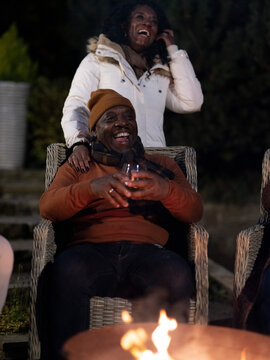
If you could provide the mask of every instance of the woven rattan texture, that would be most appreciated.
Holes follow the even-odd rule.
[[[96,328],[108,325],[118,324],[122,323],[122,311],[126,310],[131,315],[132,311],[132,307],[131,303],[127,300],[122,298],[114,297],[116,298],[102,297],[97,297],[97,296],[90,299],[90,323],[89,325],[90,329]]]
[[[241,292],[245,285],[246,281],[250,275],[252,270],[260,248],[264,231],[264,227],[269,221],[269,215],[262,205],[262,193],[265,186],[270,180],[270,149],[267,149],[264,154],[262,165],[262,177],[260,195],[260,216],[257,224],[247,229],[241,231],[238,235],[236,241],[236,249],[234,271],[234,295],[235,299],[239,296]]]
[[[264,155],[262,165],[262,177],[260,197],[260,218],[259,222],[262,224],[269,222],[269,215],[267,211],[264,208],[262,204],[262,192],[265,186],[270,180],[270,149],[267,149]]]

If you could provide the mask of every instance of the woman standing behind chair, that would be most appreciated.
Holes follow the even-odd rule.
[[[101,88],[111,88],[129,99],[135,108],[139,134],[144,146],[166,146],[165,138],[163,130],[163,116],[165,107],[177,113],[190,113],[199,111],[203,102],[203,96],[200,85],[187,54],[184,50],[179,50],[174,41],[174,34],[165,15],[157,5],[151,0],[131,0],[118,4],[104,23],[103,32],[95,42],[91,41],[88,47],[89,54],[83,59],[76,72],[63,111],[62,125],[67,145],[73,151],[69,159],[69,164],[82,171],[88,171],[89,152],[85,146],[78,146],[88,144],[90,134],[88,126],[89,112],[87,105],[91,92]]]

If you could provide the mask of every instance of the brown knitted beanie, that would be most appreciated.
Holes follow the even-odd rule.
[[[88,103],[88,106],[90,110],[90,118],[89,120],[90,130],[92,130],[99,118],[103,115],[105,111],[115,106],[122,106],[120,105],[126,106],[130,108],[135,112],[134,108],[129,100],[121,95],[115,91],[110,89],[98,89],[100,90],[92,91],[90,99]]]

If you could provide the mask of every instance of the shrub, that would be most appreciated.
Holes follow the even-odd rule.
[[[36,166],[40,167],[44,166],[46,157],[46,149],[49,144],[56,142],[64,142],[63,132],[61,126],[62,108],[70,86],[70,81],[67,79],[60,79],[50,80],[44,77],[39,77],[33,85],[29,98],[28,111],[27,118],[28,122],[27,143],[27,151],[26,158],[27,166]]]
[[[18,36],[18,31],[16,25],[13,23],[8,30],[4,33],[0,39],[0,80],[6,81],[23,82],[32,82],[36,73],[37,69],[37,64],[32,61],[29,55],[28,51],[28,47],[24,40]]]

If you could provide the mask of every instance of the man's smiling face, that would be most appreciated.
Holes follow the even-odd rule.
[[[134,111],[130,107],[119,105],[121,106],[115,106],[105,111],[96,123],[95,127],[92,131],[99,141],[101,141],[109,150],[113,150],[119,153],[122,153],[130,149],[134,143],[137,137],[137,125]]]

